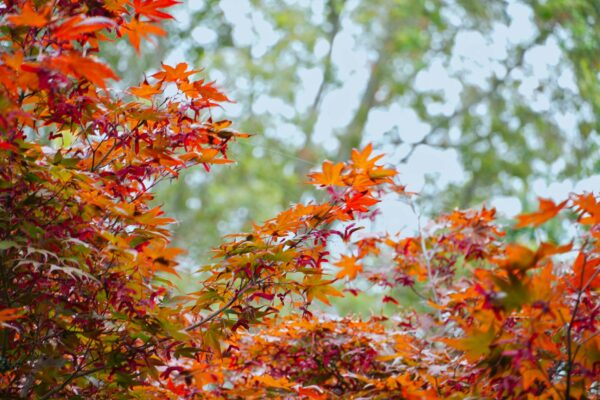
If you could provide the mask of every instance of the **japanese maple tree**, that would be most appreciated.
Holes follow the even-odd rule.
[[[599,307],[600,273],[600,202],[597,194],[575,194],[560,204],[541,198],[539,211],[519,216],[517,228],[534,229],[566,210],[577,235],[560,243],[516,243],[506,239],[505,230],[496,223],[494,209],[456,211],[442,216],[415,236],[361,234],[361,220],[375,217],[381,196],[395,194],[411,201],[412,194],[396,181],[397,170],[384,166],[371,147],[353,151],[348,162],[324,162],[322,168],[309,174],[309,183],[325,190],[323,200],[297,204],[247,232],[229,236],[214,252],[214,262],[199,269],[196,292],[177,296],[173,283],[181,250],[170,247],[169,220],[158,207],[150,207],[153,186],[192,166],[230,163],[226,151],[232,142],[250,136],[230,129],[230,121],[213,121],[210,110],[229,99],[186,64],[164,65],[138,85],[118,94],[110,86],[119,76],[97,57],[99,43],[125,36],[138,52],[143,41],[164,33],[159,21],[172,18],[167,9],[177,3],[171,0],[7,1],[0,10],[3,23],[0,60],[0,280],[0,395],[5,398],[138,398],[142,399],[257,398],[414,398],[590,398],[598,395],[600,364]],[[392,315],[376,315],[365,321],[352,316],[337,318],[316,313],[314,301],[330,304],[331,297],[360,294],[359,280],[381,288],[383,303],[398,307]],[[410,290],[423,301],[420,310],[405,306],[393,296],[397,288]],[[331,254],[332,240],[343,243],[341,254]]]
[[[162,306],[170,284],[156,273],[174,273],[176,250],[168,248],[168,222],[159,208],[149,208],[150,190],[158,181],[176,176],[181,169],[197,164],[208,165],[229,162],[224,154],[233,135],[224,133],[225,122],[212,122],[207,110],[228,99],[210,83],[193,77],[197,72],[184,65],[166,66],[140,85],[115,95],[108,85],[119,77],[96,56],[99,44],[125,35],[138,51],[141,39],[164,34],[158,21],[172,17],[164,10],[178,2],[170,0],[152,1],[5,1],[0,10],[3,26],[0,83],[0,177],[2,317],[1,397],[65,397],[90,395],[121,396],[135,383],[143,383],[157,377],[156,367],[185,346],[186,336],[178,333],[185,322],[176,308]],[[174,88],[172,96],[160,96],[168,85]]]

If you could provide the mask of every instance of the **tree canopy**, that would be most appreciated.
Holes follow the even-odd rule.
[[[171,218],[154,202],[153,188],[165,180],[176,180],[193,167],[207,175],[232,173],[230,154],[253,146],[251,136],[229,120],[216,117],[218,106],[232,101],[199,68],[183,63],[164,63],[132,85],[119,89],[119,75],[99,56],[101,47],[125,39],[136,53],[146,50],[145,43],[167,34],[161,23],[172,18],[174,0],[47,1],[9,0],[1,8],[0,93],[0,395],[4,398],[194,399],[213,398],[401,399],[472,398],[593,398],[599,396],[600,196],[596,193],[571,194],[561,202],[540,198],[537,210],[519,215],[514,226],[499,224],[495,210],[485,207],[441,213],[414,233],[374,233],[363,228],[378,215],[383,198],[393,195],[414,206],[415,194],[403,186],[399,168],[389,164],[374,147],[349,133],[336,160],[322,162],[303,179],[315,195],[298,201],[265,219],[222,239],[209,263],[184,279],[194,279],[194,290],[182,293],[176,282],[181,278],[178,257],[183,250],[172,246]],[[337,317],[322,313],[316,303],[330,305],[333,298],[359,295],[377,292],[384,310],[364,319],[356,315]],[[410,10],[385,2],[358,10],[392,20]],[[396,28],[387,31],[388,46],[409,47],[419,37],[396,37]],[[549,239],[543,226],[555,222],[568,227],[556,242]],[[343,11],[342,2],[330,2],[330,34]],[[589,5],[576,2],[560,21],[566,25]],[[436,4],[416,6],[436,26]],[[417,302],[402,302],[398,294],[410,292]],[[383,69],[375,75],[382,81],[392,72]],[[494,6],[472,12],[494,13]],[[411,24],[423,23],[412,13]],[[275,195],[263,190],[263,198]]]

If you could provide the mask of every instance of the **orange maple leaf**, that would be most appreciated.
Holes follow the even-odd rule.
[[[167,8],[180,3],[179,1],[171,0],[134,0],[133,5],[134,9],[137,14],[143,15],[151,19],[157,20],[160,19],[174,19],[173,16],[159,9]]]
[[[504,253],[504,257],[496,260],[496,263],[502,268],[509,270],[526,270],[535,266],[537,261],[536,254],[530,249],[519,244],[512,243],[507,245]]]
[[[118,80],[119,78],[110,67],[89,57],[85,57],[75,54],[68,54],[66,55],[61,55],[48,60],[48,64],[52,67],[59,70],[65,74],[73,76],[76,78],[84,78],[94,84],[103,88],[107,88],[105,81],[109,79]]]
[[[129,90],[130,93],[136,96],[141,98],[150,99],[154,96],[162,93],[162,84],[161,82],[151,85],[146,81],[137,87],[131,87]]]
[[[48,22],[48,20],[50,9],[46,7],[40,14],[33,9],[31,1],[27,1],[23,6],[22,10],[20,15],[10,15],[7,17],[8,21],[14,25],[18,26],[41,27],[45,26]]]
[[[116,26],[115,22],[109,18],[98,16],[86,18],[80,15],[78,15],[67,20],[55,29],[53,33],[55,38],[65,40],[72,40],[77,39],[86,34],[92,33],[105,28],[110,28]]]
[[[259,376],[255,376],[253,379],[255,381],[265,385],[269,387],[284,389],[291,389],[293,387],[293,383],[288,380],[288,379],[284,377],[278,378],[274,378],[269,375],[263,375]]]
[[[141,224],[151,226],[156,226],[170,224],[176,221],[172,218],[166,217],[161,217],[164,213],[159,206],[154,208],[146,211],[145,212],[135,216],[135,221]]]
[[[398,174],[397,170],[382,167],[380,166],[375,166],[375,167],[368,171],[369,178],[376,180],[384,179],[392,177]]]
[[[311,184],[325,186],[345,186],[342,177],[342,172],[345,166],[344,163],[333,164],[333,163],[329,161],[325,161],[322,166],[322,172],[315,172],[308,175],[311,180],[309,183]]]
[[[375,167],[375,163],[385,155],[382,154],[369,159],[371,155],[372,151],[372,144],[368,144],[362,151],[355,149],[352,150],[351,158],[354,165],[357,169],[361,169],[365,171],[370,170]]]
[[[552,200],[541,198],[539,198],[540,207],[539,205],[539,211],[537,211],[532,213],[524,214],[517,216],[518,222],[515,226],[517,228],[521,228],[527,226],[537,226],[541,225],[558,214],[562,208],[566,205],[567,201],[566,200],[562,202],[557,205]]]
[[[306,281],[306,292],[307,300],[310,302],[315,298],[327,305],[332,305],[327,296],[344,297],[344,294],[332,286],[331,287],[332,280],[325,281],[317,280],[313,278]]]
[[[140,44],[142,38],[150,40],[150,35],[161,36],[166,35],[166,31],[159,26],[148,22],[143,22],[138,20],[134,18],[128,23],[123,26],[123,28],[128,36],[130,42],[138,54],[140,53]]]
[[[195,157],[195,161],[200,163],[221,164],[233,163],[235,161],[229,159],[221,158],[215,158],[221,153],[218,149],[212,148],[208,148],[204,149],[197,150],[198,155]]]
[[[166,64],[162,64],[163,70],[155,73],[151,77],[168,82],[187,81],[188,77],[200,71],[198,70],[188,70],[188,64],[184,62],[177,64],[177,67],[172,67]]]
[[[214,82],[205,83],[204,79],[194,82],[181,81],[177,83],[178,88],[189,98],[196,98],[201,97],[203,100],[208,101],[208,104],[214,104],[209,101],[213,100],[217,102],[230,102],[231,100],[216,88]]]
[[[590,289],[594,290],[600,287],[600,258],[589,259],[584,253],[580,252],[574,263],[573,268],[574,275],[572,281],[573,286],[579,290],[586,291],[584,290]]]
[[[346,211],[353,212],[353,211],[362,212],[368,212],[370,207],[378,203],[380,201],[368,195],[368,192],[360,192],[352,195],[353,196],[347,195],[345,199]]]
[[[492,345],[495,339],[496,333],[493,327],[491,326],[481,330],[477,329],[473,329],[461,338],[443,338],[438,340],[452,347],[463,352],[466,359],[471,362],[475,362],[492,351],[490,346]]]
[[[199,93],[202,98],[212,100],[219,102],[230,102],[229,98],[225,95],[218,89],[216,87],[214,82],[205,83],[202,79],[201,81],[194,82],[194,86]]]
[[[351,256],[342,255],[342,258],[338,262],[334,264],[337,267],[342,269],[336,274],[336,279],[341,279],[348,276],[348,280],[354,280],[359,272],[363,272],[363,267],[358,261],[357,257]]]
[[[580,213],[581,211],[579,222],[582,224],[595,224],[600,223],[600,201],[597,201],[596,196],[591,193],[577,195],[574,200],[574,203]]]
[[[322,393],[318,390],[323,390],[318,387],[319,386],[315,386],[313,387],[299,387],[295,390],[299,395],[307,397],[310,399],[315,400],[324,400],[328,398],[326,394]]]
[[[539,247],[535,254],[535,258],[538,260],[558,254],[569,252],[573,246],[572,242],[565,245],[557,245],[550,243],[542,242]]]

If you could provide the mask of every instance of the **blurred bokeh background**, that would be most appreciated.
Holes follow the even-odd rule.
[[[351,149],[372,142],[380,152],[386,152],[386,162],[398,166],[408,190],[420,192],[417,202],[423,217],[458,207],[494,205],[505,219],[536,206],[536,196],[563,199],[572,191],[597,190],[600,186],[600,2],[595,0],[417,0],[186,0],[176,8],[176,20],[165,27],[171,32],[140,59],[124,41],[103,49],[103,54],[125,78],[121,85],[133,84],[163,63],[174,65],[183,61],[206,70],[202,72],[234,100],[214,117],[232,119],[237,130],[256,134],[250,139],[232,144],[230,156],[238,163],[214,168],[209,175],[201,168],[189,170],[177,181],[164,183],[157,191],[157,202],[180,223],[174,226],[175,244],[190,251],[183,263],[193,266],[208,260],[210,248],[220,243],[222,235],[243,230],[251,222],[267,219],[292,203],[318,196],[305,184],[305,174],[324,160],[345,160]],[[408,205],[393,199],[383,203],[384,218],[371,228],[378,230],[415,229],[416,217]]]

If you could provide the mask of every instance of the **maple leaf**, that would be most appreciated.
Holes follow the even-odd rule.
[[[346,211],[353,212],[369,212],[370,207],[378,203],[380,201],[368,195],[368,192],[360,192],[350,195],[346,195],[345,200]]]
[[[319,391],[321,389],[317,386],[313,387],[300,387],[296,389],[296,391],[299,395],[308,397],[309,399],[316,400],[325,400],[328,398],[326,394]]]
[[[541,243],[536,252],[535,255],[536,260],[540,260],[546,257],[549,257],[553,255],[566,253],[572,250],[573,244],[572,242],[565,245],[555,245],[551,243],[544,242]]]
[[[581,224],[596,224],[600,223],[600,202],[596,200],[596,196],[591,193],[577,195],[574,200],[574,204],[577,206],[578,210],[581,214],[579,220]]]
[[[507,245],[504,254],[504,258],[497,260],[497,264],[502,268],[509,270],[525,270],[534,267],[537,261],[536,254],[528,248],[518,244],[512,243]]]
[[[134,217],[136,221],[142,224],[146,225],[155,226],[169,224],[175,222],[175,220],[171,218],[167,217],[161,217],[161,215],[164,215],[164,211],[162,211],[160,207],[156,207],[146,211],[142,214]]]
[[[255,376],[254,381],[265,385],[269,387],[284,389],[290,389],[295,385],[284,377],[278,378],[274,378],[269,375],[263,375],[261,376]]]
[[[337,267],[342,269],[336,274],[336,279],[341,279],[348,276],[348,280],[354,280],[359,272],[363,272],[363,266],[358,263],[358,259],[354,256],[350,256],[342,255],[342,257],[339,261],[334,264]]]
[[[521,375],[523,382],[523,388],[528,389],[532,388],[536,386],[538,381],[544,382],[546,380],[545,373],[541,369],[527,367],[523,367],[521,370]]]
[[[103,8],[113,13],[118,14],[127,13],[127,9],[125,7],[126,4],[129,4],[129,0],[105,0],[104,3]]]
[[[274,299],[275,295],[261,292],[256,292],[249,296],[248,301],[257,300],[259,299],[257,298],[261,298],[268,301],[272,301]]]
[[[188,70],[188,64],[184,62],[178,64],[174,68],[166,64],[162,64],[163,71],[159,71],[152,75],[153,78],[164,81],[169,82],[188,81],[188,77],[200,71],[198,70]]]
[[[162,83],[158,81],[155,85],[150,85],[146,80],[140,86],[136,87],[131,87],[129,90],[130,93],[138,97],[148,99],[152,99],[154,96],[162,93]]]
[[[315,298],[319,300],[330,307],[331,303],[327,296],[344,297],[344,294],[332,286],[331,285],[332,281],[330,280],[326,281],[310,279],[311,280],[306,281],[306,289],[305,289],[308,302],[312,302],[313,298]]]
[[[340,163],[334,164],[329,161],[325,161],[322,166],[322,172],[315,172],[308,175],[311,180],[309,183],[311,184],[325,186],[345,186],[342,177],[342,172],[345,166],[344,163]]]
[[[377,180],[383,180],[383,179],[392,177],[397,175],[398,173],[396,170],[388,168],[379,167],[375,167],[368,171],[368,175],[370,179]],[[403,193],[403,189],[402,187],[402,191]]]
[[[539,198],[539,211],[527,214],[522,214],[517,216],[518,222],[515,226],[516,228],[520,228],[528,226],[538,226],[544,223],[558,214],[562,208],[566,205],[567,201],[566,200],[562,202],[557,205],[552,200],[541,198]]]
[[[571,281],[574,288],[584,291],[588,289],[596,290],[596,289],[600,288],[600,258],[588,258],[584,253],[580,252],[573,265],[573,272],[574,274]]]
[[[208,125],[207,128],[208,132],[221,139],[227,140],[231,138],[247,138],[252,136],[251,134],[233,131],[234,130],[226,130],[233,123],[229,120],[221,120]]]
[[[194,82],[194,87],[198,92],[202,98],[216,101],[221,102],[230,101],[228,97],[224,95],[221,91],[217,89],[214,82],[205,83],[202,79],[201,81]]]
[[[220,131],[229,127],[232,123],[232,121],[228,120],[224,120],[220,121],[214,122],[212,126],[215,131]]]
[[[194,158],[197,162],[201,163],[210,164],[222,164],[233,163],[234,161],[229,159],[221,158],[215,158],[221,153],[219,149],[212,148],[205,149],[198,150],[198,151]]]
[[[355,149],[352,150],[351,159],[353,164],[357,169],[361,169],[364,171],[368,171],[375,167],[376,162],[385,156],[382,154],[369,159],[373,149],[372,144],[368,144],[362,151]]]
[[[164,388],[158,387],[138,385],[134,385],[129,389],[130,395],[134,396],[133,398],[139,399],[170,400],[176,400],[181,398],[169,390]]]
[[[66,54],[46,60],[49,65],[50,66],[59,70],[65,74],[73,76],[77,78],[84,78],[92,83],[106,89],[106,79],[118,80],[119,78],[110,67],[89,57],[84,57],[77,54]]]
[[[176,83],[178,87],[188,98],[197,98],[199,97],[206,101],[206,105],[217,105],[209,101],[213,100],[216,102],[228,102],[231,100],[215,87],[214,82],[206,83],[203,79],[195,82],[180,81]]]
[[[20,15],[8,15],[7,18],[9,22],[16,26],[44,27],[47,24],[49,19],[50,9],[46,8],[40,13],[36,12],[33,8],[32,1],[29,0],[24,4]]]
[[[140,44],[142,38],[150,40],[150,35],[161,36],[166,35],[166,31],[159,26],[148,22],[144,22],[134,18],[129,22],[122,27],[122,33],[126,33],[132,45],[138,54],[140,53]]]
[[[17,151],[17,147],[10,143],[2,140],[0,140],[0,150],[2,150]]]
[[[71,40],[78,39],[87,34],[92,33],[105,28],[111,28],[116,27],[116,23],[109,18],[98,16],[86,18],[80,15],[78,15],[69,19],[54,29],[53,35],[58,39],[65,40]]]
[[[162,19],[174,19],[173,16],[160,10],[160,9],[167,8],[180,3],[179,1],[171,0],[134,0],[133,5],[134,9],[137,14],[143,15],[151,19],[157,20]]]
[[[494,341],[496,335],[495,331],[491,326],[486,329],[478,330],[475,329],[469,332],[464,338],[452,339],[448,338],[438,339],[456,349],[464,352],[466,358],[471,362],[476,362],[491,351],[490,347]]]
[[[179,385],[175,385],[173,381],[169,378],[167,382],[166,389],[179,396],[184,396],[189,394],[189,390],[187,389],[187,385],[183,384],[183,383]]]

